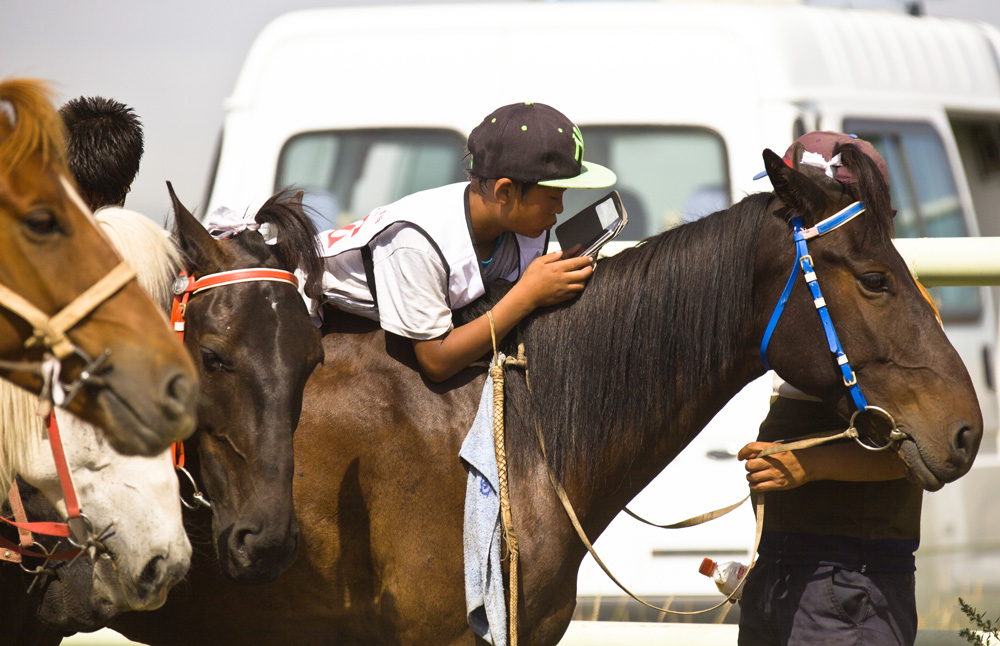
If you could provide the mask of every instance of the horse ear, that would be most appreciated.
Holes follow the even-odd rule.
[[[776,194],[789,208],[787,217],[800,216],[807,227],[813,225],[823,213],[828,203],[828,197],[825,191],[811,179],[794,168],[789,167],[785,160],[769,149],[764,149],[763,154],[765,168]],[[792,158],[799,158],[798,153]],[[796,143],[800,148],[801,144]]]
[[[204,273],[209,273],[217,270],[222,265],[223,253],[219,248],[219,244],[180,201],[175,192],[170,181],[166,181],[167,187],[173,205],[174,215],[174,237],[188,264],[188,269],[193,272]]]

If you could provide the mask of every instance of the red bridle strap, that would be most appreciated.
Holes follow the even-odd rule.
[[[78,548],[75,548],[61,552],[49,554],[28,549],[17,545],[1,537],[0,538],[0,548],[9,553],[25,556],[47,559],[67,560],[76,557],[82,550]],[[7,557],[0,560],[6,560],[16,562],[13,558]]]
[[[297,289],[299,284],[297,278],[293,273],[282,270],[266,268],[251,268],[247,269],[232,270],[210,274],[198,279],[188,275],[187,271],[181,271],[175,284],[173,305],[171,311],[171,326],[183,342],[184,337],[186,308],[190,296],[209,289],[221,286],[246,282],[265,281],[271,281],[289,283]]]
[[[293,273],[283,270],[259,268],[226,271],[207,275],[193,282],[192,294],[212,288],[220,286],[245,282],[264,281],[272,281],[289,283],[298,289],[298,280]]]
[[[71,478],[70,470],[66,458],[59,429],[54,412],[49,412],[46,419],[50,445],[62,488],[67,508],[67,515],[69,519],[79,518],[81,514],[79,504]]]
[[[66,503],[69,519],[81,518],[78,500],[73,486],[61,439],[60,432],[54,414],[50,412],[46,417],[46,422],[50,445]],[[66,538],[70,537],[72,532],[68,523],[56,522],[28,522],[17,517],[22,514],[15,513],[15,521],[0,517],[3,522],[18,528],[22,538],[22,545],[31,545],[30,532]],[[23,555],[44,558],[71,558],[79,552],[79,548],[52,555],[29,550],[0,538],[0,547],[7,551]],[[24,509],[16,486],[12,486],[10,494],[11,503],[15,510]],[[25,541],[25,532],[29,533]]]
[[[67,508],[67,519],[81,518],[81,514],[75,491],[73,487],[69,469],[62,443],[59,429],[54,413],[50,412],[46,417],[46,422],[50,445]],[[32,532],[61,537],[71,537],[71,531],[68,523],[52,522],[19,522],[0,517],[7,524]]]

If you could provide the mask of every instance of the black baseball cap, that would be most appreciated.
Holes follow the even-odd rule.
[[[584,147],[582,135],[578,127],[559,111],[545,104],[528,102],[508,105],[499,108],[486,117],[471,133],[468,140],[468,148],[471,159],[471,169],[474,174],[489,179],[506,178],[523,183],[530,183],[561,188],[606,188],[618,181],[615,173],[604,166],[583,161]]]

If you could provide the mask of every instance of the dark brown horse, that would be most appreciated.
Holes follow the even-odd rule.
[[[61,360],[61,378],[67,385],[76,382],[87,369],[77,394],[68,401],[67,409],[82,418],[105,429],[116,448],[123,452],[150,455],[162,452],[173,441],[187,437],[194,428],[196,378],[193,363],[163,324],[163,315],[123,267],[72,186],[65,163],[62,124],[43,84],[29,80],[11,80],[0,83],[0,248],[0,348],[0,375],[37,394],[43,389],[40,367],[44,355],[50,354]],[[97,285],[95,297],[77,298]]]
[[[273,580],[291,564],[297,552],[299,531],[292,502],[293,462],[292,435],[297,425],[306,381],[323,358],[319,331],[311,321],[301,295],[291,283],[255,280],[211,289],[191,296],[186,312],[185,346],[198,361],[201,382],[196,435],[186,443],[192,467],[212,504],[212,525],[218,564],[227,577],[237,581],[259,583]],[[225,240],[215,240],[178,200],[171,189],[179,244],[194,278],[247,268],[271,268],[292,272],[301,269],[306,281],[305,292],[316,297],[322,265],[315,244],[315,229],[301,208],[301,196],[282,191],[268,200],[255,215],[255,222],[269,225],[276,244],[268,244],[259,231],[245,230]]]
[[[323,357],[319,331],[312,323],[301,297],[292,284],[259,279],[215,288],[190,296],[185,315],[185,343],[202,371],[198,430],[187,443],[186,462],[214,507],[185,513],[195,553],[191,560],[237,581],[256,583],[272,580],[287,568],[297,554],[299,533],[292,504],[292,433],[297,425],[306,379]],[[283,191],[269,199],[254,217],[258,223],[268,222],[278,244],[266,244],[260,232],[247,230],[224,240],[215,240],[170,191],[175,207],[175,238],[193,275],[199,278],[225,271],[253,268],[303,270],[309,291],[319,266],[314,244],[314,229],[301,208],[300,197]],[[26,594],[33,577],[22,575],[16,567],[0,563],[0,597],[5,603],[0,615],[18,617],[18,630],[8,630],[5,643],[24,644],[57,643],[63,634],[100,628],[114,615],[116,609],[92,603],[90,563],[80,559],[72,565],[56,564],[56,573]],[[112,238],[127,247],[127,254],[153,252],[149,247],[135,248],[128,223],[119,218],[106,223]],[[29,487],[24,499],[32,520],[59,519]],[[17,540],[6,528],[0,527],[0,535]],[[8,609],[15,598],[20,608]]]
[[[887,410],[908,435],[897,448],[915,478],[932,491],[969,470],[981,439],[982,417],[969,376],[891,242],[893,228],[887,189],[869,159],[849,145],[840,154],[858,182],[847,188],[810,168],[791,169],[769,150],[763,155],[775,192],[751,195],[730,209],[667,232],[601,262],[586,289],[575,302],[538,312],[520,327],[527,351],[531,389],[519,369],[507,369],[506,425],[513,515],[521,549],[519,621],[522,644],[555,644],[566,630],[575,606],[577,571],[586,552],[550,486],[534,429],[542,429],[550,463],[567,492],[588,535],[595,539],[631,498],[662,470],[741,387],[762,373],[761,339],[795,260],[791,220],[793,212],[809,227],[861,199],[868,212],[812,242],[810,250],[834,323],[868,401]],[[479,643],[467,624],[463,583],[462,530],[467,473],[457,455],[476,411],[483,384],[482,370],[469,369],[444,385],[429,384],[419,373],[409,341],[384,333],[367,321],[335,316],[324,340],[326,362],[309,380],[296,437],[295,498],[304,549],[294,565],[272,585],[236,588],[212,571],[191,569],[189,587],[174,590],[163,609],[116,625],[131,638],[154,644],[461,644]],[[769,363],[792,384],[831,403],[847,418],[854,409],[806,286],[797,281],[769,345]],[[868,441],[884,443],[887,432],[879,416],[867,414],[858,419]]]

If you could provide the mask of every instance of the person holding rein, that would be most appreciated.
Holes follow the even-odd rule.
[[[319,233],[319,242],[327,265],[323,280],[325,301],[342,310],[377,320],[386,331],[411,339],[421,371],[430,381],[443,382],[493,349],[488,314],[455,328],[450,313],[484,295],[486,283],[503,279],[515,284],[491,311],[499,340],[536,308],[561,303],[580,293],[593,271],[590,257],[564,258],[564,251],[545,254],[549,233],[563,207],[562,196],[566,188],[606,188],[618,179],[610,169],[583,161],[584,144],[581,132],[564,114],[542,103],[517,103],[498,108],[471,132],[468,141],[469,181],[415,193],[386,206],[376,208],[363,219],[341,229]]]
[[[849,423],[825,402],[801,392],[775,374],[773,394],[768,414],[760,426],[757,441],[746,444],[736,456],[744,462],[751,493],[765,494],[762,532],[757,560],[747,575],[741,598],[738,643],[742,646],[791,646],[797,644],[911,646],[916,639],[915,552],[919,546],[922,487],[908,479],[906,466],[894,450],[871,451],[849,440],[759,457],[761,452],[775,443],[823,432],[844,430]],[[839,165],[841,146],[852,145],[874,161],[888,192],[889,176],[885,161],[869,142],[843,133],[825,131],[805,134],[785,154],[786,161],[826,168],[827,175],[847,186],[854,182],[849,170]]]

